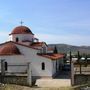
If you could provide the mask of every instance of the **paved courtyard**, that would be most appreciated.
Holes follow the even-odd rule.
[[[35,85],[37,85],[39,87],[64,87],[71,86],[70,72],[65,71],[61,73],[60,73],[55,77],[57,78],[52,79],[51,78],[49,79],[44,78],[46,79],[39,79],[37,80]]]

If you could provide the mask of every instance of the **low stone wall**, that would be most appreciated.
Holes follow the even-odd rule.
[[[11,75],[7,75],[3,77],[0,76],[0,81],[1,83],[10,84],[22,85],[29,86],[27,78],[27,76],[19,76]],[[42,76],[44,77],[36,76],[32,76],[32,80],[30,81],[32,81],[32,85],[35,85],[37,79],[46,78],[53,78],[50,76]]]
[[[79,75],[74,75],[74,83],[75,85],[79,85],[83,84],[90,83],[90,75],[86,75],[80,74],[82,75],[77,74]]]
[[[10,84],[25,85],[28,85],[27,80],[27,76],[13,76],[9,75],[11,76],[4,76],[2,80],[3,80],[3,83]],[[0,79],[0,81],[1,81],[1,80]]]

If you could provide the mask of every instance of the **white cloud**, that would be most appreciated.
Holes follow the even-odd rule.
[[[0,32],[0,43],[4,42],[8,40],[9,40],[9,35],[8,34],[10,33],[6,32]]]
[[[0,36],[7,36],[8,34],[8,32],[0,32]]]
[[[39,41],[44,41],[48,43],[48,44],[53,43],[62,43],[74,45],[90,45],[90,44],[89,40],[90,36],[74,35],[73,34],[71,35],[59,35],[49,34],[37,33],[36,36],[37,37],[41,40]]]
[[[61,35],[51,34],[37,33],[34,35],[38,38],[39,38],[40,41],[43,41],[47,43],[47,44],[51,44],[56,43],[57,44],[61,43],[75,45],[85,45],[89,46],[90,44],[89,40],[90,36],[77,35],[73,34],[75,35],[71,34],[73,35],[69,34],[71,35]],[[10,33],[6,32],[0,32],[0,43],[4,42],[9,40],[9,35],[8,34]]]
[[[73,29],[77,28],[78,30],[81,29],[81,30],[85,29],[89,29],[90,27],[90,21],[88,20],[78,20],[80,21],[77,20],[75,21],[69,21],[59,22],[58,25],[62,26],[60,27],[64,27],[75,28]]]

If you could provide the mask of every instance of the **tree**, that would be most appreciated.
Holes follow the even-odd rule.
[[[54,48],[54,53],[57,54],[58,52],[56,45]]]

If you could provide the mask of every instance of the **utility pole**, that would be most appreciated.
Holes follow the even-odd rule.
[[[70,50],[70,64],[71,76],[71,84],[73,87],[74,83],[74,64],[72,60],[72,54]]]
[[[71,84],[73,87],[74,83],[74,63],[75,62],[71,61]]]
[[[88,64],[87,58],[87,55],[85,55],[85,62],[86,66],[85,64],[86,68]]]
[[[71,68],[72,57],[71,50],[70,53],[70,70]]]
[[[80,54],[78,50],[78,63],[80,66],[80,75],[82,73],[81,66],[82,66],[80,60],[81,56],[80,58]]]

